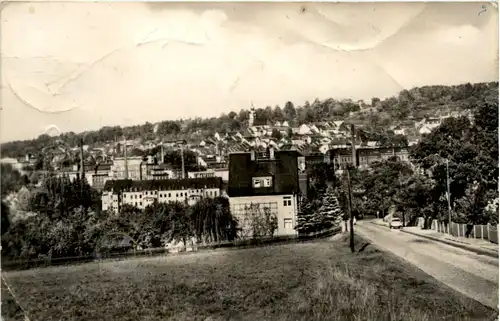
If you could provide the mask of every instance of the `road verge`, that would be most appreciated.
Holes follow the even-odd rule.
[[[499,253],[495,251],[477,247],[476,246],[472,246],[466,243],[458,242],[454,241],[422,234],[417,233],[406,230],[404,228],[400,230],[402,232],[410,234],[442,243],[459,248],[481,255],[483,255],[495,258],[499,258]]]

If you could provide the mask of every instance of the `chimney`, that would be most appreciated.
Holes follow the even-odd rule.
[[[84,163],[83,146],[83,138],[81,138],[80,141],[80,165],[81,175],[81,179],[83,179],[84,175]]]
[[[270,159],[275,159],[275,155],[274,148],[272,147],[270,147],[269,151],[269,155]]]
[[[254,161],[255,161],[255,150],[251,150],[251,160]]]
[[[128,167],[127,150],[127,144],[125,141],[124,148],[124,166],[125,174],[124,172],[125,179],[128,179]]]

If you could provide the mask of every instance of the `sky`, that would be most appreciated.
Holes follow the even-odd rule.
[[[498,80],[498,9],[490,3],[200,3],[13,2],[4,5],[1,17],[1,88],[0,141],[31,139],[46,132],[78,132],[116,125],[125,126],[165,120],[196,117],[216,117],[223,113],[250,108],[251,102],[257,108],[284,104],[289,100],[300,106],[307,100],[334,98],[368,99],[395,95],[402,89],[435,84],[450,85],[468,82],[486,82]]]

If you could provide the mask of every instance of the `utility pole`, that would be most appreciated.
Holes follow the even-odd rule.
[[[81,137],[80,140],[80,180],[80,196],[82,199],[83,195],[83,186],[84,172],[85,174],[84,167],[84,163],[83,156],[84,158],[83,151],[83,137]]]
[[[449,173],[449,161],[450,160],[446,159],[446,168],[447,186],[447,198],[448,206],[449,222],[449,226],[448,231],[451,236],[451,226],[452,222],[451,215],[451,207],[450,192]]]
[[[354,243],[354,221],[353,212],[351,185],[350,175],[350,171],[349,167],[347,167],[348,189],[348,201],[349,207],[350,229],[350,244],[351,252],[353,253],[355,252]],[[355,138],[355,131],[354,124],[351,124],[351,138],[352,156],[353,168],[357,167],[356,166],[356,161]]]
[[[349,209],[350,225],[350,248],[352,253],[356,252],[355,251],[354,244],[354,227],[352,209],[352,202],[351,189],[350,172],[349,168],[347,168],[348,190],[348,205]]]
[[[181,152],[182,168],[182,179],[185,179],[185,168],[184,157],[183,144],[181,144]]]

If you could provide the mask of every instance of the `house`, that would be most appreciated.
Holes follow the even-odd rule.
[[[276,121],[274,125],[276,127],[281,127],[282,125],[283,124],[279,121]]]
[[[312,134],[312,132],[310,128],[307,124],[303,124],[299,126],[297,134],[298,133],[300,135],[308,135]]]
[[[299,153],[295,151],[275,151],[271,148],[266,156],[254,152],[229,154],[229,172],[228,193],[231,212],[239,221],[241,229],[239,237],[248,238],[253,236],[251,218],[256,212],[261,214],[266,213],[273,215],[277,218],[277,227],[274,236],[293,235],[298,235],[294,227],[297,223],[298,197],[300,191],[298,161]]]
[[[318,134],[320,133],[320,129],[314,124],[313,124],[309,126],[310,130],[313,134]]]
[[[395,127],[394,126],[393,130],[396,136],[397,135],[406,135],[406,129],[399,125]]]
[[[89,165],[84,165],[84,175],[87,182],[91,187],[101,191],[107,181],[112,179],[112,174],[111,172],[112,164],[102,163],[103,164]],[[65,168],[59,171],[57,174],[58,177],[67,177],[70,181],[74,181],[75,179],[79,178],[81,174],[81,170],[79,165],[74,165],[69,168]]]
[[[284,127],[289,127],[289,123],[286,121],[284,121],[281,126]]]
[[[302,139],[303,142],[307,144],[311,144],[313,139],[312,138],[311,136],[303,136]]]
[[[370,163],[387,159],[394,156],[403,161],[409,161],[409,153],[407,148],[391,147],[359,147],[361,148],[356,148],[355,157],[356,166],[361,167],[367,167]],[[348,148],[335,148],[328,151],[326,157],[328,163],[333,163],[336,169],[344,169],[349,165],[353,165],[352,150],[349,146]]]
[[[418,129],[418,133],[421,135],[427,134],[431,133],[433,129],[439,127],[439,125],[431,124],[424,124]]]
[[[192,179],[166,180],[145,180],[141,181],[125,180],[115,180],[107,181],[104,187],[101,199],[103,210],[116,213],[120,213],[121,207],[126,204],[134,206],[138,208],[143,209],[152,204],[156,201],[160,203],[175,202],[185,202],[189,204],[194,204],[199,200],[207,197],[211,198],[220,196],[222,187],[222,179],[217,177],[212,178]]]

